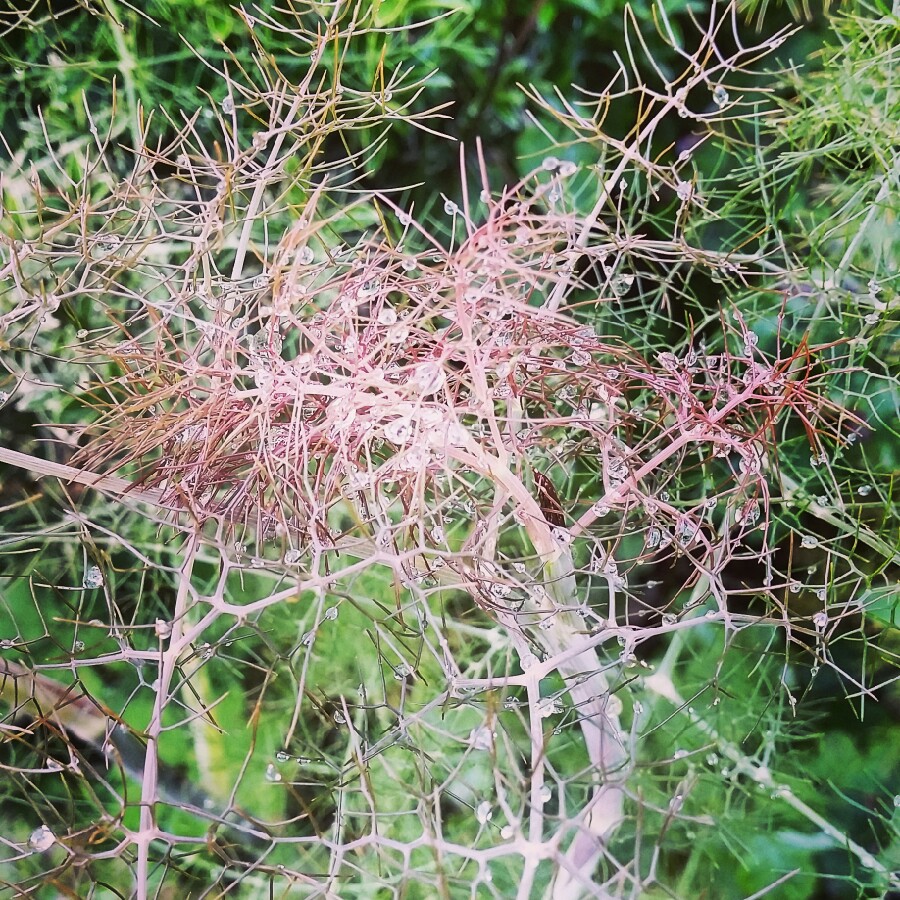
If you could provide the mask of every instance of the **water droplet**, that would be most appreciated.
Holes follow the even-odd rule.
[[[795,580],[789,583],[789,589],[790,593],[795,594],[799,593],[802,589],[802,584]]]
[[[683,181],[679,181],[676,185],[676,194],[679,200],[686,203],[691,197],[693,193],[693,186],[691,182]]]
[[[484,724],[475,728],[470,732],[467,742],[471,749],[482,751],[488,751],[492,749],[494,743],[495,735],[494,731]]]
[[[505,840],[508,840],[512,838],[514,834],[514,828],[511,824],[507,824],[501,828],[500,837]],[[900,806],[900,796],[895,799],[895,805]]]
[[[828,613],[821,611],[814,615],[812,620],[815,627],[818,631],[824,630],[828,623]]]
[[[399,681],[403,681],[413,674],[414,670],[409,664],[404,662],[398,665],[394,670],[393,675],[395,680]]]
[[[274,783],[278,783],[282,781],[282,776],[274,764],[270,763],[266,766],[265,775],[265,779],[269,782]]]
[[[677,622],[676,616],[670,613],[667,613],[662,615],[662,622],[664,626],[671,626]]]
[[[381,278],[369,278],[360,285],[357,293],[361,298],[370,297],[374,297],[381,289]]]
[[[660,366],[667,371],[673,372],[678,370],[679,366],[679,360],[675,354],[667,351],[657,354],[657,360]]]
[[[571,359],[574,364],[580,366],[585,366],[589,364],[592,358],[589,352],[580,349],[574,351],[571,355]]]
[[[491,596],[499,600],[503,600],[510,596],[512,589],[509,585],[500,582],[496,582],[491,584],[488,590]]]
[[[717,107],[722,108],[729,102],[729,94],[726,88],[721,85],[717,85],[713,91],[713,100]]]
[[[452,200],[446,199],[443,206],[444,212],[448,215],[455,216],[459,211],[458,205]]]
[[[545,784],[541,787],[538,798],[541,803],[547,803],[552,797],[552,789],[549,784]]]
[[[398,324],[389,329],[387,336],[388,343],[396,345],[407,343],[406,342],[409,336],[409,329],[406,325]]]
[[[324,618],[327,620],[332,621],[336,620],[338,616],[338,606],[332,606],[325,610],[324,614]]]
[[[224,114],[229,115],[234,112],[235,106],[233,97],[229,94],[224,97],[221,104],[221,107]]]
[[[543,697],[536,703],[536,710],[540,718],[543,719],[548,718],[557,712],[555,708],[556,704],[555,698],[550,697]]]
[[[33,831],[30,836],[28,841],[28,845],[31,850],[35,852],[42,852],[48,850],[55,842],[56,838],[52,831],[46,825],[42,825]]]
[[[395,309],[389,305],[385,305],[379,312],[377,318],[378,325],[390,326],[397,322],[398,317]]]
[[[291,758],[289,753],[284,750],[278,750],[275,755],[276,762],[285,763]]]
[[[811,549],[817,547],[819,542],[817,537],[810,535],[804,535],[801,540],[801,547],[807,549]]]
[[[546,171],[555,171],[560,165],[560,160],[555,156],[549,155],[542,160],[541,167]]]
[[[867,496],[871,493],[873,489],[873,485],[865,484],[867,485],[862,485],[857,488],[857,494],[860,496]]]
[[[95,589],[101,587],[104,583],[103,574],[98,566],[94,565],[88,568],[83,577],[83,587],[86,589]]]
[[[346,725],[347,720],[343,713],[339,710],[336,710],[333,717],[335,723],[338,725]]]
[[[288,565],[292,565],[298,563],[301,559],[303,554],[299,549],[291,548],[285,552],[283,559],[284,563]]]
[[[410,420],[404,417],[400,417],[387,424],[384,429],[384,435],[390,442],[398,446],[403,445],[407,442],[412,434],[412,425]]]
[[[91,256],[95,259],[103,259],[116,253],[122,243],[122,239],[117,235],[108,235],[96,242],[91,249]]]
[[[85,647],[85,642],[80,640],[76,640],[73,644],[73,652],[78,653],[84,651]]]
[[[491,819],[493,814],[491,804],[487,801],[483,801],[476,807],[475,814],[476,820],[481,824],[485,824]]]
[[[308,631],[302,636],[301,640],[301,644],[309,648],[313,646],[316,637],[316,633],[314,629]]]

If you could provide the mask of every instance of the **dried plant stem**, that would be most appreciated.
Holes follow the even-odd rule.
[[[192,635],[185,631],[186,615],[192,601],[191,576],[200,541],[198,534],[192,534],[187,539],[178,578],[178,586],[171,624],[171,632],[166,646],[159,655],[153,712],[146,730],[147,745],[141,791],[140,830],[132,836],[137,848],[136,885],[138,900],[146,900],[149,894],[150,844],[157,835],[154,813],[154,805],[158,796],[159,742],[163,727],[163,715],[171,699],[171,687],[176,667],[182,654],[189,646]]]
[[[566,684],[574,708],[577,712],[587,751],[597,782],[592,799],[587,804],[585,822],[579,829],[566,856],[566,865],[560,870],[553,896],[558,900],[571,895],[578,881],[590,885],[592,872],[602,850],[602,843],[621,823],[624,812],[624,793],[615,781],[624,771],[628,755],[619,737],[621,725],[609,702],[609,684],[596,651],[591,647],[572,655],[572,649],[584,643],[584,623],[572,610],[579,607],[571,553],[555,539],[536,502],[522,482],[500,458],[490,457],[472,441],[466,447],[473,455],[472,462],[487,472],[523,509],[522,519],[536,552],[545,564],[545,588],[556,604],[556,611],[527,606],[522,612],[552,617],[552,627],[532,629],[535,637]],[[533,750],[536,756],[532,786],[532,841],[541,833],[540,818],[544,748],[537,702],[540,698],[533,680],[528,681],[531,714]],[[510,634],[516,634],[519,614],[500,615]]]
[[[128,498],[160,508],[168,508],[163,501],[161,491],[138,488],[131,482],[119,476],[98,474],[71,466],[50,461],[7,448],[0,447],[0,462],[26,470],[39,477],[54,477],[65,483],[71,483],[84,485],[119,498]]]

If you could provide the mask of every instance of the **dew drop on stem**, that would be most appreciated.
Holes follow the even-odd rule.
[[[590,353],[584,350],[578,349],[571,354],[571,361],[576,365],[581,366],[585,366],[590,363],[592,358]]]
[[[473,750],[488,751],[492,749],[494,742],[494,732],[487,726],[483,725],[475,728],[470,732],[467,743]]]
[[[86,589],[95,589],[101,587],[104,582],[103,574],[98,566],[92,564],[86,571],[83,578],[83,587]]]
[[[35,852],[42,852],[47,850],[54,844],[56,840],[55,836],[48,826],[42,825],[31,833],[28,841],[28,845],[31,850]]]

